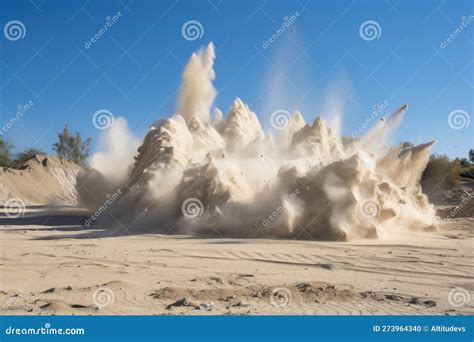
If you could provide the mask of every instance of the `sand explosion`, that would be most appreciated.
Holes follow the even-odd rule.
[[[131,231],[142,230],[220,237],[262,237],[328,240],[347,240],[357,238],[382,238],[397,232],[429,229],[436,226],[435,210],[421,190],[420,179],[429,157],[430,143],[406,149],[387,147],[384,140],[402,119],[406,109],[405,105],[387,119],[381,120],[360,139],[342,139],[319,117],[311,124],[307,124],[300,113],[296,112],[291,116],[280,115],[274,118],[277,129],[272,133],[265,133],[256,114],[238,97],[226,117],[217,109],[210,115],[216,91],[212,84],[213,78],[214,49],[212,42],[208,47],[192,55],[184,71],[178,114],[154,123],[145,137],[136,156],[129,146],[136,146],[122,118],[101,139],[100,152],[92,158],[91,169],[79,175],[77,184],[80,203],[93,210],[104,207],[104,201],[108,204],[96,222],[108,227],[118,225]],[[120,196],[110,196],[120,190]]]

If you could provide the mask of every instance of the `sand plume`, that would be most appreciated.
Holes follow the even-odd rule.
[[[357,238],[380,238],[404,231],[430,229],[437,225],[434,209],[419,187],[421,174],[428,162],[430,143],[403,150],[386,145],[386,139],[400,123],[408,106],[403,106],[387,119],[383,119],[358,140],[346,142],[330,128],[324,119],[317,117],[312,124],[307,124],[299,112],[295,112],[287,124],[277,131],[265,132],[256,114],[238,97],[226,115],[216,108],[213,121],[209,117],[216,92],[212,84],[213,78],[214,47],[211,43],[207,48],[192,55],[184,72],[178,114],[154,123],[139,148],[133,164],[127,163],[127,177],[120,183],[124,194],[107,210],[131,229],[147,229],[160,232],[164,226],[172,226],[177,233],[216,235],[221,236],[294,238],[328,240],[345,240]],[[103,180],[107,178],[105,173],[97,170]],[[102,221],[110,224],[105,213]]]

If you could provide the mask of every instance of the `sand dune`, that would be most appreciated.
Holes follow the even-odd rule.
[[[14,199],[22,201],[22,205],[41,205],[50,204],[63,205],[77,205],[76,180],[77,175],[82,168],[73,162],[60,157],[40,155],[36,155],[23,165],[21,169],[2,168],[0,171],[0,203],[5,204],[9,200]]]

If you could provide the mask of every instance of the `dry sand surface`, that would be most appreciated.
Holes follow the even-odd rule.
[[[422,314],[453,315],[474,313],[472,301],[461,307],[452,306],[448,300],[450,290],[459,287],[470,292],[474,291],[473,256],[474,218],[460,218],[445,222],[438,233],[393,237],[390,241],[362,240],[354,242],[327,242],[250,239],[201,239],[183,236],[132,233],[123,230],[112,232],[88,228],[78,224],[85,219],[71,208],[51,214],[50,208],[30,207],[26,215],[19,219],[1,219],[0,297],[2,314],[76,314],[80,315],[101,314],[178,314],[188,315],[211,314],[315,314],[319,315],[378,314]]]
[[[4,168],[0,168],[0,203],[5,204],[10,199],[21,199],[24,203],[38,205],[47,203],[65,205],[73,205],[77,204],[77,196],[75,188],[76,180],[77,175],[81,169],[78,165],[64,158],[51,156],[40,155],[36,155],[23,165],[21,169]]]

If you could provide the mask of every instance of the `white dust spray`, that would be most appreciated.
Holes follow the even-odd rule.
[[[279,130],[265,134],[255,113],[238,97],[225,117],[218,109],[212,121],[209,116],[216,92],[212,83],[215,76],[213,69],[214,48],[211,43],[207,48],[192,55],[184,71],[178,114],[155,122],[143,140],[132,164],[128,152],[122,157],[116,150],[127,150],[131,137],[117,133],[106,133],[104,146],[109,146],[92,158],[94,168],[78,178],[80,203],[90,208],[101,204],[92,200],[90,194],[95,198],[104,198],[104,193],[112,193],[114,188],[121,187],[123,194],[103,214],[100,224],[112,228],[117,220],[130,231],[168,232],[172,226],[173,232],[204,236],[227,237],[264,237],[333,240],[346,240],[360,238],[383,238],[405,231],[434,229],[437,223],[434,208],[422,192],[419,182],[428,160],[431,143],[404,150],[386,147],[386,139],[401,121],[407,108],[403,107],[390,117],[379,122],[359,140],[343,140],[320,117],[308,125],[297,111]],[[119,166],[121,176],[112,179],[107,170],[96,167],[98,159]]]

